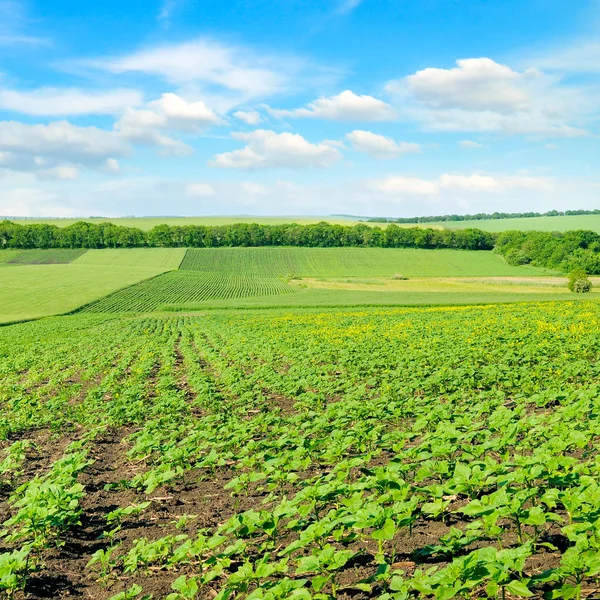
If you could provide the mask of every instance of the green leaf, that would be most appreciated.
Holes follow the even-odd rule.
[[[529,589],[526,584],[518,580],[514,580],[509,583],[505,588],[512,594],[521,597],[531,597],[534,595]]]

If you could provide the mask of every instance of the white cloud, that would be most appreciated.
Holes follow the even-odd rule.
[[[247,48],[221,44],[207,39],[199,39],[174,45],[165,45],[138,51],[126,56],[101,59],[89,63],[93,66],[115,73],[139,72],[161,77],[170,82],[178,84],[201,82],[241,93],[246,97],[252,97],[268,95],[282,90],[287,79],[272,59],[260,55]]]
[[[368,187],[385,194],[400,195],[407,195],[424,196],[437,195],[441,189],[436,182],[412,177],[392,176],[381,180],[375,180],[368,183]]]
[[[390,105],[383,101],[367,95],[357,95],[348,89],[335,96],[329,97],[322,97],[308,104],[307,107],[288,110],[269,109],[273,115],[280,118],[290,117],[295,118],[316,118],[340,121],[388,121],[396,119],[396,113]]]
[[[117,174],[121,172],[121,169],[119,163],[116,159],[112,158],[108,158],[105,163],[105,169],[108,173]]]
[[[234,117],[249,125],[253,126],[259,124],[262,120],[262,119],[258,111],[237,111],[233,113]]]
[[[194,198],[211,197],[216,195],[216,192],[213,186],[207,183],[201,182],[194,182],[186,185],[185,192],[185,196],[189,198]]]
[[[326,142],[312,144],[299,134],[285,133],[278,134],[269,130],[256,130],[249,133],[238,133],[232,134],[234,138],[246,142],[246,146],[242,149],[216,155],[209,164],[214,167],[224,168],[247,169],[291,168],[326,167],[341,159],[342,155],[339,151]]]
[[[532,57],[536,65],[543,69],[550,70],[564,71],[576,73],[584,73],[594,74],[600,72],[600,42],[597,40],[583,40],[573,44],[560,48],[555,48],[550,52]]]
[[[530,96],[521,84],[540,76],[539,72],[532,70],[519,73],[488,58],[456,60],[457,67],[450,69],[428,68],[406,78],[409,90],[417,100],[433,108],[457,108],[467,110],[489,110],[502,113],[507,113],[530,108]]]
[[[246,181],[241,183],[241,189],[246,193],[251,196],[263,196],[268,194],[270,190],[269,187],[259,183]]]
[[[189,102],[173,93],[162,94],[160,99],[148,103],[144,109],[128,108],[115,125],[115,129],[126,139],[139,144],[153,145],[161,147],[164,153],[174,155],[182,155],[191,153],[192,149],[182,141],[170,137],[162,132],[198,133],[208,126],[222,124],[223,120],[219,117],[201,101]]]
[[[516,176],[497,176],[478,174],[467,175],[451,174],[445,173],[437,179],[422,179],[413,177],[393,176],[378,180],[371,180],[367,182],[367,188],[387,194],[405,196],[436,196],[442,194],[447,195],[454,192],[485,193],[492,193],[496,194],[509,192],[513,190],[524,190],[532,192],[550,192],[554,190],[554,186],[552,182],[543,178]]]
[[[496,192],[501,191],[505,188],[500,181],[494,177],[475,174],[469,176],[444,174],[440,179],[440,185],[446,188],[454,188],[471,192]]]
[[[72,180],[78,176],[80,166],[114,172],[115,165],[119,166],[114,156],[127,156],[130,150],[128,145],[115,133],[92,127],[78,127],[66,121],[53,122],[47,125],[38,124],[32,125],[11,121],[1,121],[0,126],[0,170],[31,173],[40,178],[49,179]]]
[[[116,156],[124,156],[128,154],[128,147],[115,133],[99,129],[95,127],[78,127],[66,121],[53,122],[47,125],[37,124],[31,125],[13,121],[1,121],[0,126],[0,150],[17,155],[24,155],[46,159],[53,159],[64,160],[76,163],[88,163],[93,164],[104,163],[106,159]]]
[[[441,131],[493,131],[511,134],[529,134],[544,137],[579,137],[588,134],[581,124],[592,109],[592,102],[578,88],[561,85],[559,80],[544,74],[535,68],[518,71],[487,58],[473,58],[458,61],[453,69],[427,68],[403,79],[390,82],[386,88],[388,92],[395,95],[402,106],[402,114],[407,119],[421,121],[426,129]]]
[[[459,146],[466,149],[477,149],[482,148],[485,146],[484,145],[474,141],[470,140],[463,140],[459,142]]]
[[[106,92],[92,92],[71,88],[64,89],[58,88],[43,88],[29,92],[4,89],[0,89],[0,109],[8,110],[25,114],[55,116],[101,114],[116,114],[122,112],[125,108],[139,105],[142,101],[142,94],[136,90],[119,89]]]
[[[41,179],[54,179],[66,181],[76,180],[80,172],[76,167],[67,165],[59,166],[48,169],[43,169],[37,172],[37,176]]]
[[[350,141],[355,150],[368,154],[377,158],[389,158],[408,153],[421,153],[421,147],[419,144],[404,142],[396,142],[391,138],[376,134],[369,131],[359,130],[354,130],[345,136],[348,141]]]

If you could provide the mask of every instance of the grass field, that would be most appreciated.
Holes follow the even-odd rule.
[[[453,229],[476,228],[486,231],[497,232],[512,230],[560,231],[561,232],[581,229],[586,230],[590,230],[600,233],[600,215],[576,215],[572,216],[540,217],[472,221],[450,222],[436,222],[420,225],[424,227],[429,226],[436,228],[448,228]]]
[[[130,249],[113,249],[89,250],[74,262],[77,264],[94,266],[95,265],[102,265],[120,267],[150,267],[164,269],[178,269],[187,251],[183,248],[132,248]]]
[[[269,296],[294,293],[294,289],[284,282],[274,278],[247,277],[242,274],[208,273],[173,271],[123,290],[83,308],[83,312],[102,313],[127,312],[149,312],[166,308],[170,305],[175,305],[215,300],[228,300],[259,296]]]
[[[10,600],[83,597],[101,600],[129,598],[296,600],[436,600],[458,598],[595,598],[600,579],[598,436],[599,429],[600,303],[589,301],[473,307],[338,310],[212,311],[199,316],[128,316],[78,314],[0,328],[0,501],[2,594]],[[54,270],[73,266],[26,267]]]
[[[352,276],[358,277],[381,276],[391,276],[398,273],[406,276],[437,277],[470,276],[511,276],[544,275],[547,271],[530,267],[514,267],[507,264],[501,256],[485,251],[358,248],[264,248],[253,248],[189,249],[182,263],[181,269],[209,272],[240,273],[248,275],[266,277],[288,276],[319,277]]]
[[[41,265],[13,266],[0,269],[0,324],[18,320],[36,318],[71,311],[85,304],[140,281],[161,274],[165,269],[145,267],[127,267],[93,266],[72,264],[60,265]]]
[[[47,264],[68,264],[74,261],[86,253],[86,249],[32,249],[30,250],[0,250],[0,264],[10,265]]]

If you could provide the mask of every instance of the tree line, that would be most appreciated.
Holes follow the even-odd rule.
[[[331,224],[324,222],[307,225],[290,224],[268,225],[243,223],[217,226],[189,225],[178,226],[158,225],[148,231],[107,223],[94,224],[83,221],[64,227],[48,224],[21,224],[3,220],[0,224],[0,248],[91,248],[164,247],[246,247],[269,246],[429,248],[444,248],[478,250],[491,250],[494,246],[494,234],[474,229],[456,231],[419,228],[402,228],[392,224],[385,229],[361,224],[350,226]]]
[[[179,226],[159,225],[147,231],[132,227],[119,226],[109,222],[96,224],[81,221],[63,228],[48,224],[21,224],[3,220],[0,224],[0,249],[55,248],[90,248],[181,247],[201,248],[278,246],[315,247],[361,247],[492,250],[503,256],[512,265],[530,265],[568,272],[579,268],[593,275],[600,275],[600,235],[591,231],[580,230],[564,232],[510,231],[499,233],[485,232],[477,229],[447,230],[417,227],[400,227],[392,223],[385,228],[360,224],[350,226],[322,223],[306,225],[291,224],[269,225],[243,223],[217,226],[189,225]]]
[[[541,213],[537,212],[510,213],[504,212],[482,213],[459,215],[455,214],[445,215],[416,217],[394,218],[377,217],[368,219],[367,222],[378,223],[388,223],[411,224],[438,222],[451,222],[506,219],[517,218],[551,217],[560,216],[595,215],[600,214],[600,209],[586,210],[582,209],[561,211],[553,210]]]

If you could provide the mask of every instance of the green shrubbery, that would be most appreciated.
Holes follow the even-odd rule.
[[[585,271],[581,269],[577,269],[570,273],[568,284],[568,287],[571,292],[578,293],[586,293],[591,292],[592,284],[587,275]]]

